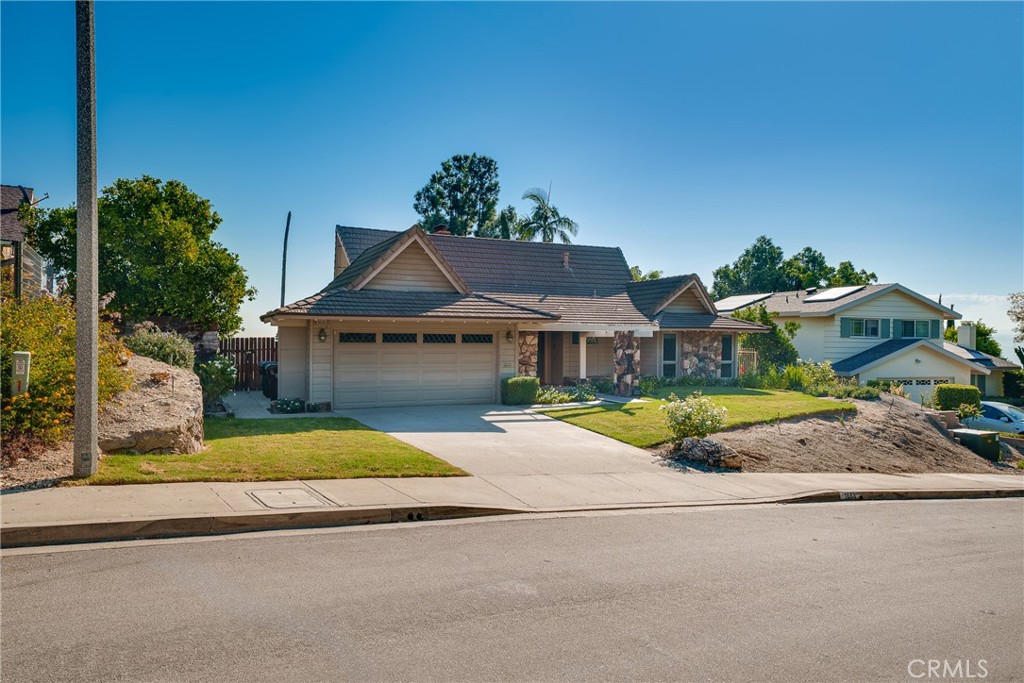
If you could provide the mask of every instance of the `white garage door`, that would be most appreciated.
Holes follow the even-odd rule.
[[[951,383],[953,378],[897,378],[889,381],[893,381],[901,384],[907,397],[920,404],[922,397],[929,399],[931,398],[935,386],[945,383]]]
[[[334,409],[358,407],[476,403],[495,403],[497,381],[496,336],[491,333],[402,333],[398,332],[354,333],[341,332],[335,335],[334,364]]]

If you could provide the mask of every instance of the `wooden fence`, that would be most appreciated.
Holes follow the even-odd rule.
[[[276,337],[238,337],[219,340],[219,354],[232,358],[238,371],[235,390],[261,390],[260,361],[277,361],[278,357],[277,351],[278,347]]]

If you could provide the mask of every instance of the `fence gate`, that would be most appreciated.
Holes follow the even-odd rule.
[[[219,353],[232,359],[237,369],[236,390],[259,390],[261,386],[261,380],[259,362],[264,361],[277,361],[277,337],[238,337],[219,340]]]

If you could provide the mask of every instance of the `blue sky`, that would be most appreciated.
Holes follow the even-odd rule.
[[[552,183],[554,204],[580,223],[580,243],[620,246],[631,263],[672,273],[697,272],[710,287],[713,269],[732,260],[760,234],[767,234],[789,254],[811,244],[835,263],[843,259],[955,306],[967,316],[997,325],[1006,354],[1011,340],[1003,296],[1024,287],[1024,12],[1022,3],[520,3],[100,3],[96,6],[100,184],[144,174],[181,180],[214,203],[224,222],[216,237],[239,255],[260,295],[245,307],[246,334],[273,333],[257,317],[279,303],[281,238],[286,211],[293,211],[287,299],[309,296],[330,281],[334,224],[405,229],[417,220],[411,198],[443,160],[455,153],[485,153],[498,161],[503,201],[525,209],[523,190]],[[51,194],[44,207],[69,205],[75,197],[73,4],[4,2],[0,3],[1,180]]]

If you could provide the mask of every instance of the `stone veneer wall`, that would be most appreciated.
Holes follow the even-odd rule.
[[[520,331],[518,338],[518,375],[536,377],[538,366],[538,347],[539,337],[537,332],[524,331]]]
[[[721,359],[721,342],[722,334],[711,332],[681,332],[680,337],[681,348],[680,363],[680,374],[684,375],[714,379],[720,377]]]
[[[614,337],[613,354],[613,380],[615,384],[615,394],[621,396],[628,396],[632,395],[634,387],[638,386],[638,381],[641,371],[641,365],[639,339],[635,337],[632,331],[617,332]]]

